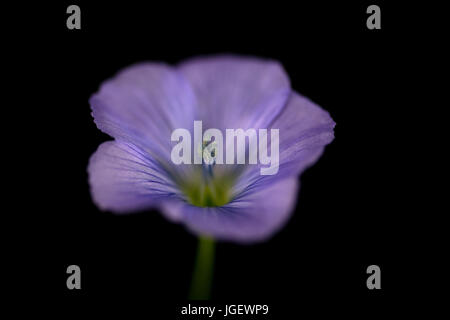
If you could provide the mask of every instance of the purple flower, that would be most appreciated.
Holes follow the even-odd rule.
[[[100,130],[116,139],[103,143],[92,156],[88,165],[89,181],[93,200],[99,208],[122,214],[156,207],[171,221],[182,223],[194,233],[220,239],[238,242],[255,242],[267,239],[286,222],[295,204],[299,185],[298,176],[319,158],[327,144],[334,140],[333,129],[335,124],[328,113],[312,102],[291,89],[288,77],[279,63],[265,59],[235,56],[216,56],[188,60],[175,67],[160,63],[142,63],[126,68],[113,78],[104,82],[99,91],[91,97],[90,102],[95,123]],[[171,151],[174,145],[170,135],[176,128],[185,128],[193,132],[193,125],[196,120],[202,120],[203,130],[214,128],[225,131],[230,128],[279,129],[279,171],[273,175],[260,175],[261,164],[212,165],[208,169],[210,176],[204,179],[204,165],[175,165],[171,160]]]

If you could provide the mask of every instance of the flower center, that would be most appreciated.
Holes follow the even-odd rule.
[[[231,189],[232,183],[228,179],[224,178],[218,179],[212,179],[206,183],[201,181],[195,181],[190,183],[183,188],[183,190],[187,198],[188,202],[195,206],[204,207],[213,207],[222,206],[230,202],[231,198]]]
[[[182,189],[187,198],[188,202],[195,206],[204,207],[215,207],[224,205],[230,202],[232,196],[231,192],[234,180],[232,175],[217,171],[215,160],[216,154],[216,143],[213,141],[204,141],[196,150],[203,156],[203,165],[195,167],[192,178],[189,181],[182,184]]]

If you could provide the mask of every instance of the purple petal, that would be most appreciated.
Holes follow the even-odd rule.
[[[197,97],[199,116],[199,120],[203,121],[204,128],[216,128],[222,130],[229,128],[240,128],[244,129],[253,128],[265,128],[277,115],[283,107],[291,91],[289,79],[279,62],[251,57],[227,56],[216,56],[214,57],[200,58],[189,60],[180,66],[180,70],[190,83]]]
[[[102,143],[96,152],[91,156],[88,167],[89,179],[92,197],[96,205],[103,210],[110,210],[118,213],[122,213],[152,208],[161,201],[178,192],[169,175],[144,152],[137,147],[129,144],[113,141]]]
[[[244,196],[238,197],[225,206],[205,208],[193,206],[181,200],[174,199],[173,201],[164,202],[160,208],[169,219],[180,222],[186,225],[190,230],[196,234],[211,236],[218,239],[244,243],[249,243],[266,240],[268,238],[283,226],[289,217],[292,211],[298,191],[298,181],[297,177],[282,180],[256,192],[248,193]]]
[[[191,129],[196,115],[195,108],[197,104],[191,88],[187,81],[173,68],[161,63],[143,63],[126,68],[113,78],[104,82],[99,91],[91,97],[90,102],[95,122],[99,129],[117,139],[133,143],[162,162],[170,161],[170,152],[172,145],[170,138],[173,130],[177,128]]]
[[[305,169],[315,163],[321,155],[326,145],[330,143],[334,138],[334,130],[335,123],[327,112],[310,100],[295,92],[293,92],[285,108],[273,122],[270,127],[274,129],[279,129],[280,140],[279,143],[279,170],[277,174],[264,176],[260,174],[260,165],[247,166],[247,170],[244,172],[235,188],[235,193],[248,192],[252,192],[260,188],[265,188],[267,183],[271,183],[290,176],[297,176]]]

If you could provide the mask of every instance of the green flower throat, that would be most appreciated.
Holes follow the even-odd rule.
[[[206,164],[199,165],[194,168],[192,179],[181,184],[181,189],[185,195],[189,203],[195,206],[204,207],[215,207],[222,206],[230,202],[232,197],[232,188],[235,178],[230,172],[219,172],[215,166],[216,146],[214,142],[205,142],[196,150],[202,155],[204,160],[206,160]]]

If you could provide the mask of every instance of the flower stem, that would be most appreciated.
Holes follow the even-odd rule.
[[[214,263],[214,259],[215,243],[213,239],[208,237],[199,237],[198,244],[197,253],[193,275],[189,297],[190,300],[208,300],[210,296],[212,280]]]

